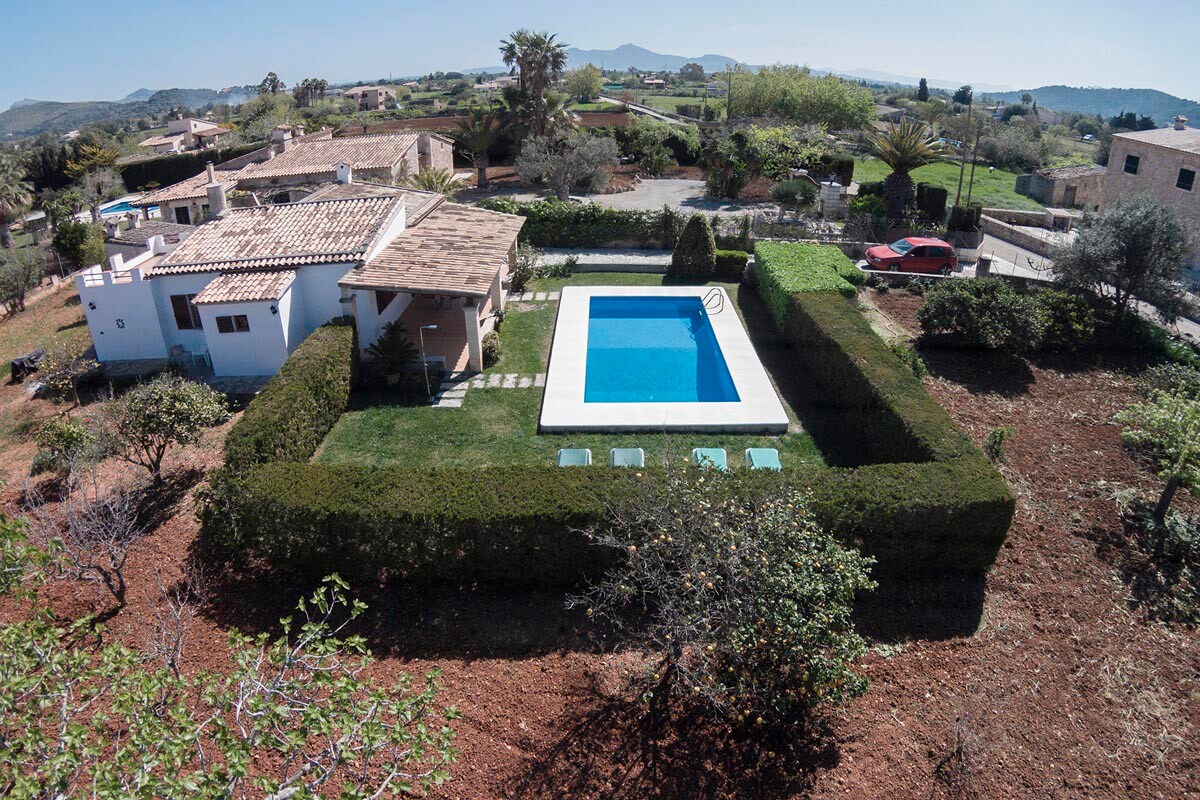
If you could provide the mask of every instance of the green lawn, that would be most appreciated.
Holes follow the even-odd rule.
[[[1016,174],[1000,169],[990,173],[985,165],[976,165],[971,200],[987,207],[1037,211],[1043,210],[1044,206],[1029,198],[1015,193]],[[960,164],[948,162],[921,167],[911,173],[914,181],[928,183],[946,188],[950,194],[948,202],[953,203],[957,190],[960,172]],[[877,158],[857,158],[853,179],[859,183],[882,181],[892,170]],[[968,163],[963,185],[963,201],[967,196],[967,181],[970,176],[970,167]]]
[[[654,108],[676,112],[680,105],[698,105],[703,108],[705,101],[703,97],[694,97],[665,95],[637,94],[637,102]],[[715,108],[722,116],[725,105],[723,98],[708,97],[709,106]]]
[[[475,467],[510,464],[532,465],[553,464],[559,447],[590,447],[596,464],[605,463],[609,447],[640,446],[646,450],[648,463],[660,463],[664,457],[686,458],[693,447],[725,447],[732,466],[740,464],[743,449],[754,446],[777,447],[785,467],[824,463],[811,437],[801,429],[790,401],[802,399],[806,381],[798,375],[785,343],[776,333],[759,298],[752,292],[738,292],[738,285],[724,283],[782,397],[793,423],[791,432],[778,436],[752,436],[721,434],[537,434],[537,424],[541,403],[542,389],[469,389],[461,409],[395,404],[383,393],[365,393],[356,397],[351,410],[340,419],[316,456],[321,463],[396,464],[418,467]],[[498,364],[485,373],[532,375],[546,370],[557,304],[518,307],[512,304],[501,328],[502,355]],[[541,280],[533,288],[539,291],[557,290],[566,285],[662,285],[664,276],[635,273],[587,273],[565,278]]]

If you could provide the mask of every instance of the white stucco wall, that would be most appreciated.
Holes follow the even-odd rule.
[[[168,351],[156,313],[152,286],[141,278],[141,271],[136,269],[121,273],[103,271],[97,266],[79,274],[76,278],[80,299],[96,350],[98,361],[110,361],[167,358]]]
[[[206,304],[199,307],[214,373],[219,376],[247,376],[272,375],[281,367],[289,354],[287,335],[287,319],[284,313],[272,314],[270,308],[277,303],[267,301],[220,304]],[[218,332],[216,317],[246,315],[250,331],[225,333]]]
[[[399,318],[412,300],[412,295],[408,293],[398,293],[381,314],[376,312],[375,292],[371,290],[355,290],[354,295],[355,299],[354,306],[360,347],[363,351],[377,340],[386,324]]]

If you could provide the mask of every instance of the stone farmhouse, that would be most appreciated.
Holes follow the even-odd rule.
[[[1104,194],[1104,184],[1108,169],[1098,165],[1080,165],[1039,170],[1033,173],[1017,176],[1015,191],[1048,206],[1072,208],[1077,207],[1095,209],[1102,205]]]
[[[325,130],[306,135],[287,126],[281,126],[273,132],[271,142],[265,147],[235,159],[216,165],[193,177],[150,193],[131,203],[149,217],[149,209],[157,206],[162,220],[182,224],[199,224],[211,216],[206,187],[218,182],[225,186],[232,207],[296,201],[333,179],[338,165],[346,163],[359,177],[386,184],[397,184],[406,176],[433,168],[453,170],[453,141],[447,137],[426,131],[333,138],[331,131]]]
[[[1200,229],[1200,182],[1196,179],[1200,170],[1200,129],[1188,127],[1186,118],[1177,116],[1172,127],[1145,131],[1122,133],[1113,136],[1104,188],[1104,202],[1109,205],[1124,195],[1143,194],[1174,210],[1188,230]],[[1200,238],[1193,237],[1192,266],[1200,265]]]
[[[504,308],[504,294],[524,218],[448,202],[442,195],[356,180],[351,165],[342,163],[324,185],[299,202],[235,208],[227,206],[227,180],[240,180],[232,170],[215,170],[205,187],[211,219],[184,237],[151,236],[144,252],[128,260],[119,254],[76,275],[76,282],[99,362],[145,362],[143,367],[173,361],[211,369],[216,377],[267,376],[275,373],[294,349],[316,328],[336,318],[353,317],[363,351],[377,340],[385,325],[398,319],[415,341],[420,327],[427,357],[453,371],[482,370],[482,341]]]

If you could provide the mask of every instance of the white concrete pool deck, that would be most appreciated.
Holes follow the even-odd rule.
[[[787,416],[730,298],[721,287],[672,287],[598,286],[564,288],[560,300],[539,424],[540,432],[598,431],[602,432],[657,431],[733,432],[738,433],[785,433],[789,425]],[[714,292],[721,294],[723,310],[709,312],[710,323],[740,400],[736,402],[653,402],[591,403],[584,402],[590,301],[593,296],[667,297],[703,297]],[[630,364],[630,380],[638,380],[637,364]]]

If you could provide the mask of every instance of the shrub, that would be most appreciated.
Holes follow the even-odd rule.
[[[878,219],[884,219],[887,215],[887,205],[879,194],[865,194],[861,193],[849,201],[848,210],[849,214],[865,214]]]
[[[82,462],[91,460],[96,456],[94,436],[86,427],[64,415],[51,418],[40,427],[35,437],[38,449],[31,463],[31,475],[53,472],[59,475],[69,475]]]
[[[1018,294],[1012,286],[1000,279],[988,278],[975,280],[943,280],[932,288],[925,304],[916,314],[924,335],[945,337],[945,341],[956,346],[997,350],[1010,353],[1019,353],[1037,349],[1041,344],[1045,322],[1035,302]]]
[[[501,341],[497,331],[492,331],[483,337],[481,344],[483,364],[485,369],[493,366],[499,361],[501,354]]]
[[[794,208],[806,207],[812,205],[816,198],[817,192],[816,186],[809,180],[796,179],[779,182],[772,185],[770,192],[773,199],[782,206]]]
[[[1008,427],[998,427],[990,430],[985,438],[984,451],[993,462],[1002,463],[1006,460],[1004,449],[1006,443],[1016,432],[1014,428]]]
[[[539,261],[541,256],[540,252],[527,242],[521,242],[518,246],[516,255],[515,264],[512,274],[510,289],[513,293],[520,293],[524,292],[529,282],[540,276]]]
[[[173,447],[197,443],[203,429],[217,425],[228,419],[229,413],[225,397],[204,384],[177,376],[164,374],[134,388],[107,404],[101,416],[101,435],[106,448],[127,462],[144,467],[155,479],[159,478],[166,453]]]
[[[740,250],[717,250],[715,254],[715,261],[716,277],[721,280],[740,282],[744,277],[750,254]]]
[[[1156,391],[1179,393],[1195,398],[1200,398],[1200,368],[1172,363],[1152,366],[1141,374],[1136,381],[1137,388],[1144,396],[1149,397]]]
[[[281,460],[305,460],[310,458],[347,406],[355,372],[357,346],[352,325],[334,321],[317,329],[293,352],[280,370],[254,399],[226,437],[224,452],[226,464],[239,471],[252,464]]]
[[[714,274],[716,266],[716,245],[708,218],[703,213],[695,213],[687,223],[674,249],[668,274],[672,276],[704,279],[709,278]]]
[[[948,189],[925,183],[918,183],[916,193],[916,205],[922,216],[940,225],[945,218],[946,204],[948,197]]]
[[[952,208],[947,227],[948,231],[975,231],[979,229],[982,212],[982,206],[975,204],[968,206],[957,205]]]
[[[916,377],[921,378],[925,377],[929,373],[923,361],[919,355],[913,348],[901,341],[892,341],[889,346],[892,351],[902,363],[908,366]]]
[[[60,255],[78,267],[83,268],[98,264],[107,264],[107,256],[104,246],[104,231],[99,225],[92,225],[72,219],[60,223],[52,239],[52,247]]]
[[[641,638],[660,659],[647,692],[700,699],[719,713],[742,722],[796,722],[822,703],[839,705],[866,691],[866,679],[851,669],[867,647],[853,626],[852,609],[856,593],[875,587],[868,577],[871,560],[844,546],[817,524],[807,495],[794,489],[759,498],[737,494],[730,476],[692,470],[667,472],[660,484],[648,483],[586,532],[589,539],[606,550],[628,555],[582,595],[570,597],[567,607],[584,607],[593,619]],[[695,524],[696,509],[704,509],[704,524]]]
[[[366,352],[383,370],[385,374],[392,375],[398,374],[410,363],[419,358],[419,352],[417,347],[408,336],[404,323],[397,319],[384,326],[378,339],[367,348]]]
[[[1095,334],[1095,315],[1087,299],[1082,296],[1048,288],[1034,296],[1034,302],[1041,317],[1042,332],[1041,347],[1045,349],[1076,351],[1091,341]]]

